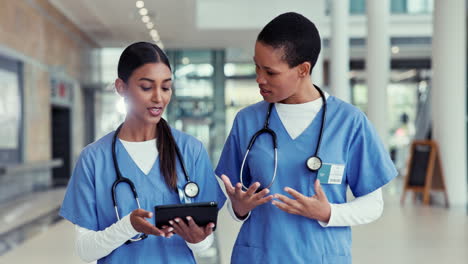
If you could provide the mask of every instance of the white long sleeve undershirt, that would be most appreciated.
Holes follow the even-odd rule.
[[[104,230],[100,231],[94,231],[75,225],[76,240],[75,241],[75,249],[78,256],[85,262],[92,262],[109,255],[112,251],[121,246],[128,240],[138,234],[138,233],[133,227],[130,221],[130,214],[115,223]],[[212,244],[214,240],[213,233],[199,243],[192,243],[186,242],[187,246],[194,252],[202,251],[208,249]]]
[[[355,199],[349,202],[341,204],[336,204],[330,203],[331,209],[331,215],[328,223],[319,221],[319,224],[324,227],[353,226],[372,222],[378,219],[381,215],[383,211],[384,202],[383,202],[381,189],[379,188],[373,192]],[[235,214],[230,200],[228,199],[227,203],[227,208],[232,217],[235,221],[242,222],[246,221],[250,216],[250,211],[244,219],[238,218]]]
[[[101,231],[94,231],[75,225],[76,240],[75,241],[75,249],[78,256],[85,262],[92,262],[108,255],[115,249],[124,244],[129,239],[137,235],[138,233],[133,227],[130,222],[130,215],[127,215],[117,222]]]
[[[331,215],[328,223],[318,222],[323,227],[351,226],[369,223],[378,219],[382,214],[384,206],[381,189],[379,188],[373,192],[355,199],[349,202],[341,204],[330,204],[331,208]],[[322,99],[319,98],[313,101],[301,104],[284,104],[276,103],[275,106],[277,112],[283,125],[292,139],[297,138],[309,126],[320,110],[323,104]],[[242,222],[247,220],[250,216],[250,212],[245,219],[239,219],[234,212],[230,199],[227,202],[227,208],[234,220]],[[325,96],[328,100],[329,95],[325,92]]]

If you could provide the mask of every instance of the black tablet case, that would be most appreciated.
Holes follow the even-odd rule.
[[[161,229],[165,225],[170,227],[169,220],[173,220],[178,217],[183,219],[187,224],[186,216],[191,216],[199,226],[205,226],[209,223],[214,223],[215,225],[214,229],[216,229],[217,224],[217,220],[218,210],[216,202],[204,202],[202,203],[176,204],[155,206],[155,222],[156,227]]]

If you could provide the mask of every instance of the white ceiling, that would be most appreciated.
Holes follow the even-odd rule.
[[[231,48],[242,50],[240,57],[250,59],[253,52],[253,44],[258,33],[265,24],[278,14],[289,11],[295,11],[301,13],[316,23],[323,39],[327,39],[331,32],[330,17],[326,15],[327,0],[296,0],[292,1],[276,0],[146,0],[145,5],[163,43],[165,48],[184,48],[188,49],[209,48]],[[152,41],[148,30],[142,21],[134,0],[48,0],[83,31],[102,47],[124,47],[131,43],[138,41]],[[392,37],[432,37],[432,15],[391,16],[389,32]],[[366,38],[366,16],[350,16],[348,33],[350,38]],[[430,45],[400,47],[400,54],[393,56],[412,57],[430,57]],[[363,58],[365,54],[365,46],[360,47],[351,47],[351,56]],[[326,48],[323,56],[328,56]]]
[[[199,29],[197,19],[197,0],[147,0],[144,7],[149,10],[149,14],[166,48],[210,48],[243,47],[250,46],[258,33],[259,29],[205,29]],[[142,21],[134,0],[48,0],[82,30],[98,43],[102,47],[121,47],[133,42],[141,40],[152,41],[148,30]]]

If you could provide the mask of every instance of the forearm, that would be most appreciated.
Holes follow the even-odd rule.
[[[186,242],[187,246],[195,253],[198,252],[203,251],[211,247],[214,241],[214,234],[212,233],[205,238],[205,239],[200,242],[196,243],[192,243]]]
[[[357,198],[352,201],[346,203],[340,204],[331,204],[331,214],[330,219],[327,223],[319,222],[321,226],[326,227],[347,226],[351,226],[370,223],[378,219],[382,215],[384,202],[383,204],[382,192],[380,188],[373,192],[363,196]]]
[[[127,215],[119,221],[110,226],[104,230],[100,231],[95,231],[84,228],[77,225],[75,226],[76,234],[75,249],[79,257],[86,262],[91,262],[97,260],[106,256],[126,242],[129,239],[137,235],[138,233],[131,224],[130,219],[130,215]]]
[[[251,213],[249,212],[246,216],[242,218],[238,217],[234,210],[232,206],[232,203],[230,199],[228,198],[226,202],[228,212],[229,212],[234,220],[238,222],[243,222],[247,220],[250,216]]]

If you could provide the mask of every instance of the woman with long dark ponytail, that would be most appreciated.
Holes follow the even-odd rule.
[[[158,46],[150,43],[138,42],[127,47],[121,55],[118,66],[118,78],[115,83],[117,91],[125,100],[128,111],[124,122],[118,129],[86,147],[82,152],[72,175],[60,213],[59,214],[76,225],[76,248],[78,255],[87,262],[98,260],[98,263],[195,263],[192,252],[208,248],[213,242],[213,223],[199,227],[192,218],[187,217],[187,224],[179,218],[171,222],[172,226],[159,229],[153,223],[152,212],[155,205],[183,203],[189,199],[195,202],[217,201],[219,209],[224,204],[225,198],[216,180],[207,154],[201,142],[192,137],[170,127],[162,117],[163,112],[170,101],[172,93],[172,73],[168,58]],[[180,165],[184,163],[190,179],[199,185],[199,193],[193,198],[187,198],[182,188],[187,181]],[[136,199],[130,184],[114,185],[118,177],[131,180],[140,199]]]

